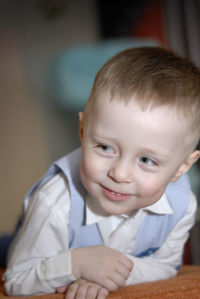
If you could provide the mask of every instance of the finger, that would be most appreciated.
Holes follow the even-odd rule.
[[[125,279],[123,275],[121,273],[117,272],[113,272],[109,277],[116,285],[117,283],[118,288],[119,286],[123,286],[125,283]]]
[[[56,292],[59,293],[65,293],[68,287],[69,286],[61,286],[63,287],[56,288]]]
[[[109,295],[109,291],[105,288],[100,288],[99,293],[98,291],[97,299],[104,299]]]
[[[86,294],[87,294],[88,286],[86,285],[79,285],[79,286],[76,292],[76,297],[74,298],[79,299],[86,299],[88,298]]]
[[[122,254],[120,258],[120,261],[122,264],[123,265],[130,271],[131,271],[134,265],[132,261],[130,260],[132,259],[130,259],[124,255]]]
[[[116,291],[118,288],[118,286],[112,279],[108,278],[102,283],[103,287],[104,287],[110,292]]]
[[[66,293],[65,299],[74,299],[76,295],[77,290],[79,286],[77,283],[74,283],[70,285],[67,290]]]
[[[92,286],[88,287],[87,294],[87,295],[86,299],[96,299],[97,297],[98,292],[101,287],[102,286],[99,286],[95,285],[97,286]]]
[[[124,278],[126,280],[129,276],[131,271],[126,267],[120,263],[121,264],[118,264],[116,268],[116,272],[120,273]]]

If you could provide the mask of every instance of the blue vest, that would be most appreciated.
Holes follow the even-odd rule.
[[[61,171],[65,174],[68,180],[71,198],[70,221],[69,220],[70,237],[69,244],[70,248],[74,248],[88,246],[102,245],[103,243],[97,224],[86,225],[85,216],[85,202],[84,200],[86,192],[80,180],[80,175],[79,173],[81,157],[81,150],[79,149],[53,163],[46,175],[30,190],[26,197],[29,197],[37,188],[41,184],[42,184],[52,176]],[[170,183],[165,191],[168,200],[173,210],[173,214],[167,215],[158,215],[149,213],[145,217],[138,231],[132,254],[138,257],[142,257],[150,255],[162,246],[170,232],[179,220],[183,217],[187,210],[189,202],[190,190],[190,186],[186,176],[182,176],[176,183]]]

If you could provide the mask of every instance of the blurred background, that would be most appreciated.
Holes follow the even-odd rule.
[[[117,0],[72,0],[0,0],[0,233],[11,232],[14,227],[21,210],[23,198],[29,187],[45,173],[50,163],[79,146],[78,129],[78,112],[82,110],[87,99],[96,72],[105,61],[119,50],[131,46],[155,44],[174,49],[181,55],[189,57],[200,66],[200,0]],[[190,245],[192,249],[192,258],[195,263],[200,263],[200,229],[197,222]],[[198,163],[190,172],[192,187],[200,202],[200,168]]]

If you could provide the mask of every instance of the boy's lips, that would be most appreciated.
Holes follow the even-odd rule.
[[[128,194],[116,192],[107,188],[103,186],[101,186],[104,194],[107,195],[105,196],[111,200],[116,201],[123,201],[128,199],[133,195],[129,194]]]

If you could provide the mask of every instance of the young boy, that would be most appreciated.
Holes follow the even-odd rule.
[[[6,290],[9,295],[31,295],[56,292],[66,292],[66,299],[83,298],[105,298],[109,292],[117,290],[121,286],[169,278],[175,275],[181,265],[184,246],[191,228],[195,221],[196,201],[190,189],[188,180],[184,174],[199,158],[200,152],[197,148],[200,135],[200,70],[186,59],[178,56],[172,52],[158,47],[142,47],[124,51],[109,60],[97,74],[92,91],[84,112],[79,112],[81,148],[53,164],[47,174],[26,196],[24,204],[25,215],[22,226],[11,248],[7,271],[4,276]]]

